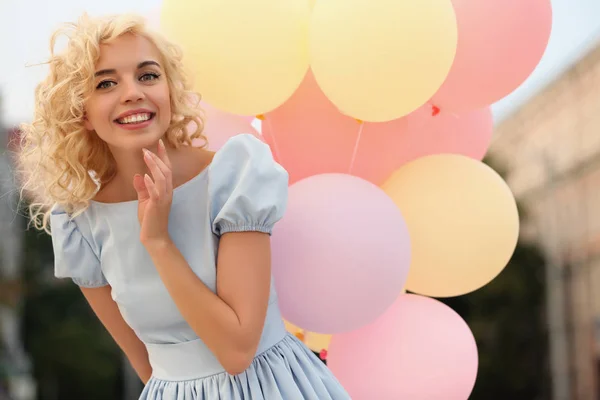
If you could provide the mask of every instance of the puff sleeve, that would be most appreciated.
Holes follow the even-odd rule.
[[[210,206],[210,213],[213,233],[218,236],[230,232],[256,231],[271,234],[274,224],[283,217],[287,203],[288,189],[288,174],[286,170],[274,161],[269,147],[254,136],[247,134],[242,134],[229,139],[225,144],[215,155],[210,167],[208,191]]]
[[[54,253],[55,267],[54,271],[57,278],[71,278],[78,286],[88,288],[94,288],[108,285],[101,268],[100,262],[89,241],[84,237],[76,220],[72,218],[60,208],[55,207],[52,211],[50,217],[53,249]]]

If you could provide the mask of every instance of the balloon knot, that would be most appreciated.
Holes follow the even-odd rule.
[[[354,119],[360,124],[362,124],[364,121],[360,119]]]
[[[305,336],[303,332],[298,332],[294,335],[301,341],[304,341]]]
[[[326,349],[322,349],[319,355],[322,360],[326,360],[327,358],[328,353]]]
[[[434,105],[432,105],[432,116],[435,116],[439,114],[440,112],[440,108]]]
[[[262,120],[266,119],[265,118],[263,114],[260,114],[256,115],[256,118],[262,121]]]

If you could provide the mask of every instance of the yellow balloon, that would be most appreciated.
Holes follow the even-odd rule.
[[[315,352],[319,352],[322,350],[328,350],[331,341],[332,335],[330,334],[323,334],[312,332],[305,332],[305,343],[311,350]]]
[[[304,0],[164,0],[161,16],[161,27],[164,33],[183,47],[186,60],[195,82],[195,89],[200,92],[206,102],[224,111],[242,115],[258,115],[272,110],[287,100],[301,83],[309,67],[308,40],[309,4]]]
[[[411,239],[411,264],[405,288],[410,292],[433,297],[448,297],[462,295],[478,289],[491,281],[502,271],[511,258],[517,243],[519,232],[519,218],[515,199],[508,186],[496,172],[482,162],[461,155],[444,154],[423,157],[405,165],[395,172],[382,187],[398,206],[405,218]]]
[[[284,323],[286,331],[287,331],[290,333],[295,335],[296,333],[304,331],[303,330],[303,329],[295,325],[284,319]]]
[[[320,352],[322,350],[328,350],[332,335],[328,334],[323,334],[307,331],[299,327],[284,319],[284,324],[287,331],[292,334],[300,338],[305,343],[307,347],[316,352]]]
[[[312,12],[310,26],[310,46],[311,68],[321,89],[342,113],[364,121],[381,122],[396,119],[410,113],[429,100],[445,80],[455,57],[457,41],[457,29],[456,18],[451,0],[328,0],[316,2]]]

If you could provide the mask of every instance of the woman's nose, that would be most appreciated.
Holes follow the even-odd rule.
[[[123,83],[123,87],[124,87],[123,91],[122,100],[123,103],[137,102],[144,99],[144,94],[142,89],[137,81],[129,81]]]

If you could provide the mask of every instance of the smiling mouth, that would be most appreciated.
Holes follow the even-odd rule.
[[[133,125],[145,122],[150,120],[154,118],[155,114],[156,113],[139,113],[137,114],[129,115],[129,116],[122,118],[116,119],[115,122],[121,125]]]

